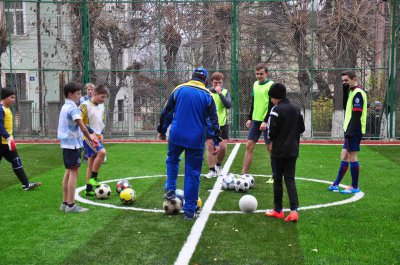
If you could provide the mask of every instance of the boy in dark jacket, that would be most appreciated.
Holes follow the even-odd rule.
[[[305,130],[304,122],[298,106],[290,102],[286,97],[286,87],[280,83],[274,83],[269,91],[269,96],[272,102],[275,106],[272,108],[268,122],[268,139],[272,142],[270,147],[271,151],[271,161],[274,168],[273,172],[274,184],[274,210],[266,211],[265,214],[267,217],[284,218],[284,215],[282,202],[283,192],[282,179],[284,178],[289,198],[291,211],[285,219],[288,222],[298,222],[298,216],[297,210],[298,206],[298,200],[295,179],[295,170],[296,162],[299,152],[299,146],[300,136]]]

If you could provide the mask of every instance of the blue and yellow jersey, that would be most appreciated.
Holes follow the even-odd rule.
[[[96,105],[90,100],[83,102],[79,107],[81,111],[81,116],[84,123],[88,129],[90,133],[96,133],[97,136],[103,134],[103,130],[105,127],[105,111],[104,104],[100,104]]]
[[[1,104],[0,105],[0,128],[1,144],[7,144],[7,140],[5,140],[11,136],[12,136],[13,130],[13,117],[10,108],[6,107]]]

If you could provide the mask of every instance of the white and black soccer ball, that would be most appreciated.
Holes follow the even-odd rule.
[[[95,192],[95,197],[98,199],[109,199],[111,195],[111,189],[109,185],[105,184],[100,184],[100,186],[96,188],[94,192]]]
[[[243,174],[242,177],[245,177],[249,183],[250,184],[250,188],[253,188],[255,184],[255,181],[253,176],[249,174]]]
[[[235,190],[239,192],[247,192],[249,190],[250,186],[250,185],[246,178],[242,177],[238,178],[237,177],[235,184]]]
[[[166,214],[171,215],[175,215],[179,213],[180,213],[181,209],[182,209],[183,205],[182,201],[177,197],[175,198],[170,200],[164,199],[163,206],[163,208]]]
[[[133,204],[136,199],[136,194],[134,190],[130,188],[125,188],[127,189],[123,189],[119,195],[120,197],[121,202],[126,205],[130,205]]]
[[[243,195],[239,201],[239,206],[241,211],[246,213],[250,213],[255,211],[257,208],[258,204],[257,200],[254,196],[250,195]]]
[[[118,194],[120,194],[122,190],[126,189],[127,188],[132,188],[132,187],[128,180],[124,179],[120,180],[119,180],[116,185],[116,190]]]
[[[235,188],[236,178],[234,174],[230,173],[223,178],[222,183],[222,187],[227,190],[234,190]]]

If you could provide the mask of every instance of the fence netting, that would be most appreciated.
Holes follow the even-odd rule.
[[[254,68],[259,62],[268,65],[271,80],[285,84],[288,89],[288,98],[300,106],[306,122],[305,138],[322,138],[333,139],[342,137],[343,113],[341,71],[355,70],[362,86],[367,90],[369,107],[366,137],[371,139],[400,138],[399,91],[400,57],[399,0],[383,1],[360,0],[248,1],[133,1],[27,1],[7,0],[0,3],[0,84],[17,90],[17,102],[14,109],[15,119],[15,134],[28,138],[56,138],[58,115],[64,100],[63,86],[71,80],[83,83],[106,84],[110,91],[110,96],[106,103],[107,111],[106,138],[156,139],[156,129],[162,108],[174,87],[189,80],[193,69],[201,65],[211,73],[218,71],[224,74],[224,85],[230,92],[233,104],[229,111],[230,139],[244,139],[247,134],[245,125],[251,101],[252,87],[256,80]]]

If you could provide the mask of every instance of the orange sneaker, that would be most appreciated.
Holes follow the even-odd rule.
[[[287,217],[285,219],[286,222],[297,222],[299,218],[298,213],[297,211],[291,211]]]
[[[268,217],[272,217],[275,218],[280,219],[284,218],[284,213],[283,211],[279,212],[278,212],[274,210],[271,210],[267,211],[263,214]]]

